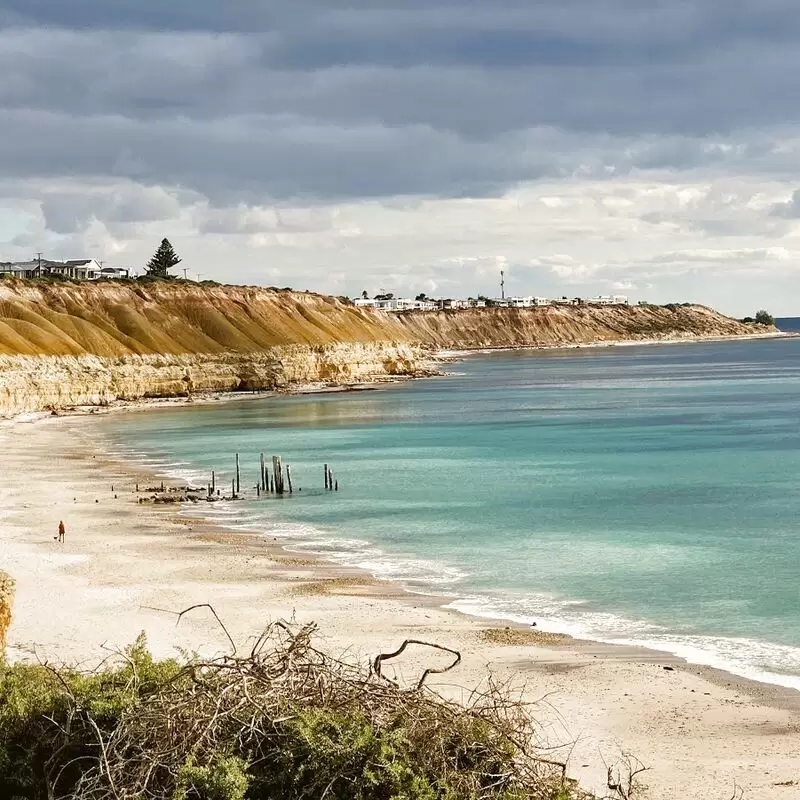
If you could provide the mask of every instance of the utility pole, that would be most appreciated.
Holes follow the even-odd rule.
[[[501,299],[505,299],[504,290],[504,270],[500,270],[501,279],[501,283],[500,281],[501,289]]]
[[[36,257],[37,255],[37,260],[38,264],[37,269],[37,277],[41,277],[41,260],[42,254],[41,252],[37,252]]]
[[[188,269],[187,268],[183,268],[184,276],[184,280],[188,279],[187,278],[187,273]]]

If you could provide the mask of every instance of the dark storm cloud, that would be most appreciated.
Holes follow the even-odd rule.
[[[681,1],[568,0],[531,3],[527,0],[407,0],[401,3],[308,0],[290,2],[155,0],[0,0],[0,123],[0,171],[21,177],[55,175],[117,176],[149,183],[174,183],[215,197],[328,199],[423,194],[451,196],[496,194],[519,181],[570,174],[613,175],[632,169],[680,169],[728,163],[774,165],[772,140],[754,130],[795,124],[798,119],[800,17],[789,0]],[[738,150],[715,150],[703,137],[735,142]]]
[[[304,198],[310,201],[401,194],[492,195],[499,185],[510,185],[517,181],[568,172],[574,165],[574,155],[557,153],[545,138],[541,148],[528,148],[514,136],[495,142],[465,141],[445,132],[422,126],[397,130],[378,126],[353,129],[312,125],[295,118],[235,117],[199,125],[187,119],[133,121],[124,117],[69,117],[39,112],[0,112],[0,161],[7,175],[41,177],[58,173],[127,179],[147,184],[188,185],[219,201]]]

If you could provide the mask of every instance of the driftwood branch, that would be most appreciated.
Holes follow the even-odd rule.
[[[428,668],[424,671],[415,688],[418,690],[422,688],[428,676],[432,674],[440,674],[448,672],[457,666],[461,661],[461,656],[460,652],[439,644],[413,639],[406,639],[396,651],[389,653],[380,654],[374,658],[372,669],[375,675],[384,680],[388,681],[396,686],[396,683],[382,674],[382,664],[402,654],[409,645],[418,645],[428,647],[449,653],[455,657],[453,661],[449,665],[442,668]]]
[[[632,800],[636,791],[636,778],[649,769],[637,758],[628,753],[622,753],[621,760],[607,767],[607,788],[613,793],[611,797],[620,800]]]
[[[231,646],[231,655],[235,656],[237,652],[237,647],[227,628],[224,624],[211,604],[207,603],[201,603],[190,606],[179,613],[171,610],[148,606],[141,606],[141,608],[175,615],[177,617],[176,624],[177,628],[183,616],[199,608],[205,608],[209,609],[224,632]]]

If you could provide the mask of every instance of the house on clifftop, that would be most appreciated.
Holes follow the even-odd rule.
[[[94,259],[74,259],[62,261],[56,261],[45,259],[34,259],[24,262],[10,262],[0,263],[0,276],[23,278],[31,279],[51,275],[58,275],[66,279],[79,280],[95,280],[101,277],[121,277],[118,273],[123,272],[112,268],[104,268]],[[110,272],[116,273],[111,276]]]

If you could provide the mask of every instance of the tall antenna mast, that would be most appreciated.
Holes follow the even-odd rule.
[[[501,283],[500,281],[501,289],[501,299],[505,299],[504,290],[504,270],[500,270],[501,279]]]

